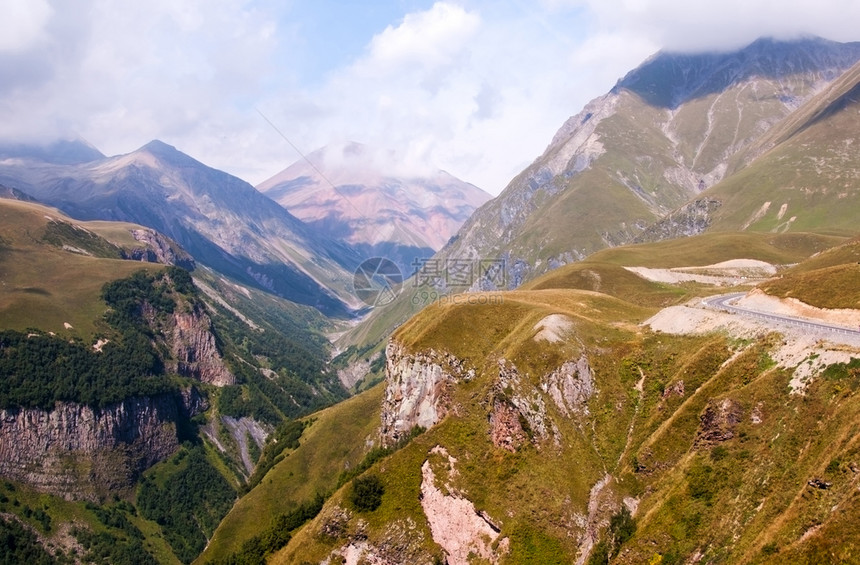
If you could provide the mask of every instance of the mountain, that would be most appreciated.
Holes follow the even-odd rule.
[[[341,147],[327,147],[314,152],[257,186],[260,191],[279,203],[291,213],[325,235],[347,242],[364,258],[384,257],[396,262],[404,273],[413,271],[416,260],[426,259],[441,248],[478,206],[491,198],[485,192],[442,171],[423,177],[397,175],[388,171],[393,168],[385,156],[362,144],[351,143]]]
[[[82,139],[72,139],[70,140],[59,140],[46,144],[0,144],[0,160],[13,159],[29,159],[61,165],[68,165],[81,164],[106,158],[103,154],[90,144]]]
[[[856,142],[860,119],[860,64],[856,64],[789,117],[769,131],[749,152],[759,155],[744,168],[701,195],[722,204],[711,214],[712,230],[789,231],[828,230],[833,233],[856,234],[860,194],[860,176],[853,165],[860,160],[860,149]]]
[[[659,53],[621,79],[609,93],[594,100],[561,127],[546,150],[496,198],[478,209],[438,257],[439,261],[501,259],[505,264],[505,276],[483,281],[486,288],[514,288],[548,270],[584,258],[598,249],[634,241],[646,228],[688,202],[707,196],[703,191],[743,171],[766,148],[758,143],[772,130],[813,100],[860,59],[860,43],[841,44],[817,38],[792,41],[760,40],[737,52],[700,54]]]
[[[321,236],[242,180],[204,165],[161,141],[154,141],[130,154],[73,164],[57,164],[29,156],[6,159],[0,163],[0,179],[7,184],[78,219],[131,221],[153,228],[177,241],[200,262],[238,280],[269,290],[296,302],[313,306],[329,314],[346,315],[355,299],[351,291],[351,273],[359,258],[344,245]]]

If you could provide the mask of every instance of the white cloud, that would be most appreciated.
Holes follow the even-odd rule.
[[[357,66],[385,72],[395,72],[416,64],[427,69],[449,64],[455,59],[480,25],[480,18],[476,13],[467,11],[460,6],[444,2],[437,2],[428,11],[408,14],[398,26],[389,26],[371,40],[369,48],[370,56]]]
[[[14,52],[29,49],[45,37],[45,27],[52,14],[52,10],[49,4],[44,0],[5,0],[2,9],[3,14],[0,20],[0,52]]]
[[[671,50],[734,49],[745,45],[762,36],[771,36],[779,38],[791,38],[801,35],[816,35],[839,41],[858,40],[856,22],[860,20],[860,4],[852,0],[820,0],[812,4],[806,0],[573,0],[568,5],[584,6],[594,14],[600,29],[646,39]],[[556,8],[564,1],[556,0]]]

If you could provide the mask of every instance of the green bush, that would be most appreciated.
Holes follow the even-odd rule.
[[[49,565],[57,563],[56,559],[49,554],[40,544],[35,534],[15,520],[8,521],[0,516],[0,563],[7,564],[22,563],[38,565]]]
[[[381,504],[383,495],[385,491],[384,486],[379,476],[372,474],[363,477],[359,477],[353,480],[352,487],[352,492],[350,496],[350,500],[356,509],[360,511],[375,511]]]

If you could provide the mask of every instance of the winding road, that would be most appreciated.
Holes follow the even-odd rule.
[[[860,329],[854,329],[843,326],[801,318],[787,316],[750,309],[739,306],[734,303],[746,294],[741,292],[711,296],[703,299],[701,304],[710,308],[749,317],[765,320],[769,322],[797,327],[811,331],[856,336],[860,336]]]

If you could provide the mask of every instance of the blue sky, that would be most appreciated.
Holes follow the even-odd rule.
[[[860,3],[853,0],[563,0],[398,0],[355,2],[335,0],[151,0],[144,4],[107,0],[0,0],[4,16],[0,24],[0,141],[39,141],[80,135],[108,155],[130,152],[157,137],[204,162],[258,184],[300,158],[323,145],[356,140],[397,154],[391,172],[416,175],[440,167],[495,194],[546,148],[556,130],[590,100],[607,92],[619,78],[660,48],[689,51],[738,48],[761,36],[793,37],[805,33],[840,41],[859,40]]]

